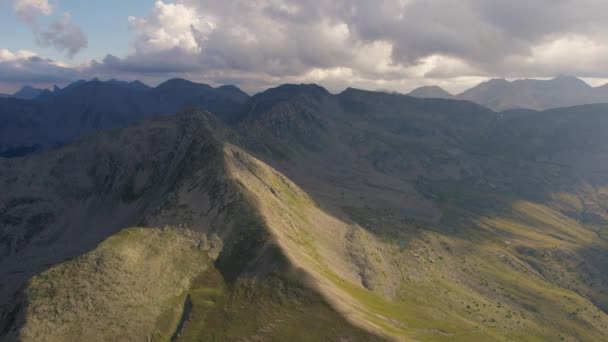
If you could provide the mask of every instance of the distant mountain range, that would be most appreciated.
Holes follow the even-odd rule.
[[[40,94],[44,92],[45,90],[29,86],[25,86],[11,96],[20,99],[34,99],[41,95]]]
[[[81,80],[62,88],[42,89],[26,86],[12,95],[0,96],[0,157],[12,157],[25,155],[65,144],[97,131],[122,127],[145,118],[172,114],[187,107],[195,107],[210,111],[227,124],[234,124],[267,110],[271,104],[291,96],[295,89],[305,89],[313,96],[319,98],[330,95],[325,89],[317,85],[283,85],[251,97],[237,87],[230,85],[215,87],[182,79],[171,79],[153,88],[139,81],[128,82],[117,80],[102,81],[94,79],[89,81]],[[522,109],[537,110],[578,105],[608,102],[608,85],[601,87],[592,87],[576,77],[560,76],[551,80],[523,80],[511,81],[494,79],[480,84],[458,95],[454,95],[436,86],[421,87],[407,94],[412,97],[471,101],[498,112],[516,110],[520,115],[525,113]],[[457,106],[452,101],[444,105]]]
[[[496,111],[502,111],[514,109],[524,109],[543,110],[562,107],[598,103],[608,103],[608,84],[600,87],[592,87],[578,78],[570,76],[559,76],[550,80],[536,80],[528,79],[509,81],[502,79],[494,79],[480,84],[459,94],[453,95],[437,86],[417,88],[407,95],[423,98],[461,99],[475,102]]]
[[[64,144],[91,133],[102,130],[123,127],[131,123],[145,118],[172,114],[187,107],[196,107],[210,111],[227,122],[235,119],[231,116],[240,113],[241,108],[249,98],[247,94],[233,86],[214,87],[181,79],[171,79],[154,88],[149,87],[141,82],[105,81],[94,80],[88,81],[77,81],[62,89],[55,87],[52,91],[25,87],[10,98],[0,99],[0,156],[10,157],[22,155]],[[36,94],[33,99],[28,99]]]
[[[420,87],[414,90],[407,95],[420,98],[428,98],[451,99],[458,99],[458,97],[450,93],[438,86],[423,86],[425,87]]]

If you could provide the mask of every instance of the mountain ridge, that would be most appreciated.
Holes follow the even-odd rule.
[[[120,132],[102,133],[94,142],[88,141],[49,153],[54,156],[39,156],[28,158],[27,162],[35,162],[42,157],[56,159],[60,155],[64,169],[73,163],[70,150],[102,148],[96,155],[98,166],[94,174],[83,175],[81,171],[73,171],[81,175],[70,178],[85,180],[90,176],[93,180],[93,186],[96,190],[90,195],[104,197],[116,192],[122,196],[121,202],[138,204],[141,208],[134,218],[121,223],[108,223],[115,228],[95,232],[97,228],[89,227],[88,243],[82,241],[80,248],[92,249],[91,241],[109,236],[116,241],[124,241],[125,234],[168,234],[169,230],[155,231],[156,227],[160,228],[168,226],[178,230],[177,238],[182,246],[194,246],[194,254],[208,253],[214,266],[197,263],[186,253],[183,262],[195,268],[186,271],[195,272],[186,279],[195,279],[197,270],[203,267],[218,269],[227,285],[239,280],[239,286],[258,286],[246,285],[252,277],[263,283],[274,273],[290,274],[284,265],[283,256],[266,226],[266,222],[272,215],[261,221],[249,198],[254,196],[253,189],[241,187],[255,181],[242,178],[252,173],[268,182],[288,182],[271,169],[261,164],[238,148],[223,144],[213,136],[221,131],[207,130],[216,125],[212,116],[189,112],[175,118],[158,119],[124,129]],[[61,323],[65,316],[74,313],[86,323],[86,317],[94,317],[96,322],[102,319],[92,307],[64,307],[59,311],[45,308],[55,305],[67,305],[71,298],[86,295],[79,292],[52,292],[55,300],[47,304],[47,287],[60,286],[64,267],[73,267],[68,264],[53,267],[32,282],[26,292],[16,297],[7,294],[12,291],[16,291],[24,280],[22,275],[16,276],[8,266],[14,256],[31,255],[43,236],[52,233],[48,230],[58,229],[57,222],[61,221],[61,211],[46,216],[53,218],[42,223],[35,233],[24,240],[4,230],[2,240],[9,239],[9,246],[4,248],[10,255],[0,260],[2,264],[0,268],[7,276],[3,277],[3,295],[2,302],[3,322],[9,325],[0,329],[9,338],[17,336],[25,340],[51,339],[76,340],[81,339],[83,330],[76,334],[77,329],[84,329],[84,335],[101,339],[108,334],[103,324],[67,325]],[[136,158],[137,154],[122,152],[104,145],[117,143],[124,147],[133,145],[115,142],[117,135],[139,142],[138,132],[150,131],[150,125],[171,130],[176,123],[178,131],[186,130],[186,134],[179,132],[162,133],[156,141],[146,143],[156,147],[148,151],[149,147],[143,148],[144,153],[152,153],[158,161],[169,157],[168,172],[148,172],[148,179],[129,184],[129,173],[139,169],[146,174],[146,169],[140,169],[137,165],[142,162],[147,163],[146,159]],[[351,326],[325,306],[309,303],[315,310],[311,312],[291,309],[292,314],[311,315],[320,310],[342,328],[338,331],[327,331],[327,336],[346,334],[356,339],[366,336],[368,341],[372,336]],[[147,330],[153,325],[160,309],[149,306],[151,312],[140,313]],[[289,188],[263,189],[272,196],[291,196],[285,191],[297,191],[288,183],[278,183]],[[114,301],[93,299],[104,312],[122,303]],[[117,227],[134,225],[138,222],[146,228],[142,231],[129,231],[117,234]],[[42,200],[21,203],[21,210],[36,210]],[[166,139],[176,139],[177,148],[174,153],[171,144],[160,154],[153,151],[166,145]],[[85,254],[77,263],[78,267],[75,271],[86,272],[89,262]],[[120,173],[102,167],[105,159],[121,166]],[[52,259],[59,263],[64,259],[70,259],[73,252],[64,250]],[[305,287],[290,295],[294,298],[306,298],[311,288]],[[34,264],[42,261],[29,257],[31,271],[48,267]],[[1,174],[5,174],[20,160],[16,159],[3,166]],[[125,158],[120,155],[134,159],[134,166],[124,169]],[[113,266],[116,258],[125,258],[119,249],[118,253],[106,262]],[[20,306],[18,301],[29,297],[29,305],[39,309]],[[14,182],[10,195],[18,197],[18,182]],[[134,241],[128,239],[125,243],[126,252],[132,250]],[[50,248],[61,245],[59,237],[48,243]],[[192,286],[184,279],[179,287],[183,291]],[[120,267],[106,270],[116,273],[115,277],[122,277]],[[294,275],[292,282],[304,284],[299,275]],[[91,286],[97,286],[95,278],[85,278]],[[109,239],[92,252],[108,247]],[[129,332],[130,336],[136,338],[140,332],[136,329]],[[160,274],[160,284],[171,280]],[[238,332],[240,323],[227,327]],[[146,190],[151,181],[159,188]],[[308,324],[319,324],[312,315]],[[197,242],[206,246],[198,253]],[[199,303],[195,303],[195,310],[205,309]],[[133,327],[140,320],[127,323],[127,327]],[[15,263],[15,267],[22,269],[29,266]],[[164,300],[169,300],[171,295],[164,294],[167,290],[163,290]],[[164,261],[168,256],[152,255]],[[63,228],[60,234],[67,235],[70,231]],[[57,167],[55,163],[46,161],[51,168]],[[70,216],[81,209],[73,207]],[[164,239],[158,242],[163,246],[169,242]],[[40,315],[49,309],[52,315]],[[9,207],[16,200],[8,198]],[[34,191],[28,190],[29,196],[35,196]],[[106,226],[102,222],[98,222],[97,227]],[[198,234],[195,240],[191,240],[192,234]],[[312,334],[319,334],[319,330],[313,329]],[[106,258],[106,253],[97,257]],[[54,262],[46,258],[45,263]],[[196,203],[192,198],[200,198]],[[71,187],[78,187],[77,182]],[[150,240],[144,235],[145,241]]]
[[[222,86],[215,88],[203,83],[197,83],[182,79],[171,79],[152,88],[138,81],[128,82],[115,80],[103,81],[95,79],[88,81],[77,81],[62,89],[44,90],[31,103],[12,101],[10,97],[0,99],[0,129],[3,137],[0,141],[0,156],[9,157],[25,155],[56,147],[102,129],[122,127],[129,123],[151,116],[168,115],[190,106],[208,110],[219,116],[230,125],[235,125],[268,110],[267,106],[280,100],[289,101],[293,96],[307,97],[314,102],[315,98],[335,96],[321,86],[314,84],[303,85],[287,84],[272,88],[251,97],[234,86]],[[546,107],[577,105],[581,103],[603,102],[608,96],[608,85],[592,88],[575,76],[559,76],[552,80],[516,80],[511,82],[503,79],[492,79],[460,94],[451,96],[439,88],[430,87],[417,89],[408,95],[420,98],[447,98],[451,100],[464,100],[479,103],[496,111],[510,111],[516,109],[540,110]],[[571,94],[565,97],[554,92],[560,89]],[[355,88],[348,88],[339,94],[347,94]],[[546,106],[547,100],[555,105]],[[596,95],[588,95],[589,90]]]
[[[547,80],[531,79],[518,79],[511,81],[504,79],[492,79],[485,81],[450,98],[472,101],[499,112],[514,109],[523,109],[542,110],[588,104],[608,102],[608,85],[592,87],[577,77],[564,75],[560,75],[552,79]],[[421,87],[409,93],[413,96],[429,98],[445,98],[449,96],[442,89]]]
[[[20,99],[29,100],[34,99],[40,95],[42,93],[43,93],[44,89],[41,89],[26,85],[16,92],[11,96]]]
[[[386,337],[397,340],[510,340],[532,336],[542,339],[599,339],[608,330],[607,297],[601,290],[608,281],[601,271],[608,263],[603,205],[605,182],[601,176],[608,168],[602,156],[607,125],[604,104],[505,117],[472,102],[428,99],[350,89],[337,95],[291,86],[285,92],[261,94],[253,103],[265,103],[258,112],[230,128],[212,114],[192,112],[172,117],[152,119],[43,154],[0,161],[0,177],[9,191],[0,199],[1,219],[9,225],[0,241],[9,241],[9,254],[32,256],[47,243],[48,248],[83,229],[70,215],[87,219],[89,244],[76,252],[78,268],[62,262],[45,272],[49,259],[21,258],[40,263],[25,274],[12,274],[25,264],[0,268],[11,274],[2,286],[7,296],[30,276],[34,276],[35,307],[46,307],[47,289],[71,283],[70,272],[83,272],[84,281],[97,289],[100,285],[90,273],[90,258],[100,255],[94,244],[104,240],[125,242],[124,247],[108,250],[107,264],[149,239],[165,236],[162,227],[182,229],[175,238],[188,251],[193,246],[218,246],[210,264],[186,255],[182,263],[219,273],[217,282],[179,285],[182,294],[140,317],[160,335],[255,337],[287,339],[318,332],[317,339],[364,336],[363,340]],[[10,334],[53,324],[54,316],[30,316],[36,312],[3,309]],[[261,312],[244,327],[238,312],[250,313],[248,306]],[[203,233],[208,244],[182,234],[182,230]],[[72,297],[62,294],[50,303],[68,304]],[[102,214],[90,217],[77,201]],[[307,303],[302,311],[293,311],[292,301]],[[58,202],[70,206],[70,211],[52,209]],[[166,319],[158,326],[154,317],[162,312]],[[15,308],[24,297],[18,296],[8,307]],[[60,228],[60,222],[73,222],[72,228]],[[308,329],[298,329],[301,322],[312,322]],[[180,328],[181,316],[192,323]],[[113,311],[120,302],[105,302]],[[539,126],[548,116],[556,119]],[[101,323],[110,316],[96,315]],[[277,321],[277,314],[292,319]],[[159,288],[164,298],[171,293]],[[337,330],[318,329],[330,325]]]
[[[424,86],[415,89],[406,95],[415,97],[426,98],[434,98],[453,99],[457,99],[457,97],[438,86]]]
[[[220,87],[216,88],[187,81],[179,82],[181,88],[173,89],[170,83],[154,88],[145,87],[139,83],[116,81],[100,81],[95,79],[90,81],[77,81],[64,88],[42,93],[38,99],[26,101],[9,98],[0,100],[0,118],[1,122],[0,156],[8,157],[22,155],[59,146],[100,130],[121,127],[145,118],[172,114],[190,106],[213,111],[217,115],[227,120],[247,101],[248,95],[235,88]]]

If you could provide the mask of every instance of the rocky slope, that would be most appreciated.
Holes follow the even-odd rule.
[[[2,258],[0,264],[2,275],[2,335],[5,339],[75,341],[85,336],[91,340],[133,340],[177,338],[181,336],[233,336],[237,338],[267,335],[278,339],[306,335],[300,328],[309,326],[310,339],[344,338],[369,340],[375,338],[345,320],[316,292],[305,274],[301,274],[289,263],[257,208],[249,186],[238,179],[233,159],[247,154],[218,140],[223,131],[208,114],[190,113],[171,118],[154,120],[124,130],[101,134],[93,139],[39,156],[4,161],[0,172],[7,188],[2,197]],[[250,306],[257,319],[244,326],[241,305]],[[213,329],[201,329],[202,323],[212,325]],[[332,330],[318,330],[325,325],[334,326]],[[121,232],[124,227],[142,227]]]
[[[212,154],[214,147],[211,136],[205,133],[201,118],[184,116],[171,120],[157,120],[121,131],[109,132],[83,142],[40,156],[3,160],[0,167],[4,191],[0,196],[2,211],[1,251],[0,256],[3,292],[2,305],[6,304],[18,288],[33,274],[61,261],[75,257],[91,249],[100,241],[126,227],[135,226],[143,221],[147,213],[161,210],[164,204],[170,205],[166,197],[179,190],[177,175],[184,172],[201,172],[198,168],[193,170],[194,165],[205,164],[208,168],[218,167],[217,155]],[[189,152],[199,153],[197,159],[186,163],[182,159]],[[178,221],[165,223],[177,225],[187,221],[188,217],[180,217]],[[203,182],[212,175],[202,175],[198,181]],[[189,151],[193,144],[197,147],[197,151]]]
[[[298,338],[304,340],[562,340],[574,341],[601,340],[608,332],[608,279],[603,271],[608,265],[605,170],[606,107],[599,105],[512,116],[499,115],[471,102],[423,99],[350,89],[336,96],[315,85],[287,85],[253,96],[231,129],[209,114],[192,113],[149,121],[41,155],[5,160],[0,165],[0,179],[8,191],[0,195],[3,253],[0,265],[3,292],[0,336],[25,340],[70,340],[82,336],[131,340],[282,340]]]
[[[371,317],[394,315],[408,328],[400,331],[406,339],[442,339],[470,339],[476,336],[493,339],[520,339],[534,335],[543,339],[594,340],[606,333],[606,288],[608,280],[601,270],[608,265],[605,206],[601,204],[606,185],[603,175],[606,167],[603,148],[608,127],[605,105],[570,108],[518,116],[503,116],[466,102],[422,99],[350,89],[341,94],[320,96],[306,87],[299,87],[287,101],[283,98],[265,112],[242,123],[240,128],[244,143],[301,187],[333,217],[364,230],[340,228],[339,224],[315,223],[342,234],[328,250],[341,251],[339,245],[348,246],[346,253],[353,261],[356,276],[340,275],[381,296],[369,298],[366,293],[354,292],[376,309]],[[470,336],[450,324],[464,318],[458,325],[477,332]],[[330,264],[329,270],[341,269],[337,264]],[[316,231],[310,235],[319,240],[320,233]],[[334,255],[325,260],[341,260]]]

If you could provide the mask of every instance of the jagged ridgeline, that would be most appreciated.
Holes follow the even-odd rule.
[[[608,129],[603,105],[512,116],[500,115],[467,101],[421,99],[351,89],[334,96],[320,87],[288,85],[251,97],[228,127],[209,113],[190,111],[171,117],[149,120],[121,130],[110,131],[48,153],[0,161],[0,220],[1,337],[10,341],[152,340],[157,341],[261,340],[350,341],[390,340],[421,341],[602,340],[608,333],[607,253],[605,200],[608,189],[603,178],[608,164],[602,156]]]
[[[262,166],[245,152],[220,141],[221,129],[215,129],[216,122],[206,113],[189,112],[173,118],[154,120],[119,131],[103,133],[91,140],[30,159],[3,163],[1,170],[7,192],[3,192],[2,279],[2,337],[7,340],[44,341],[119,340],[196,340],[254,338],[282,340],[297,336],[311,340],[341,339],[374,340],[375,336],[355,326],[339,313],[315,290],[310,277],[289,262],[260,209],[252,187],[263,181],[275,196],[292,196],[288,189],[296,187],[268,168]]]

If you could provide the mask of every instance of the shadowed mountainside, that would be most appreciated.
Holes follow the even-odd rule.
[[[0,179],[9,191],[0,198],[4,258],[0,259],[2,275],[2,334],[28,340],[68,340],[83,336],[143,338],[185,340],[224,338],[329,340],[385,338],[399,340],[601,340],[608,332],[608,279],[604,271],[608,266],[605,155],[608,107],[597,105],[502,116],[470,102],[413,97],[349,89],[335,96],[315,85],[283,85],[252,97],[230,128],[209,114],[191,113],[145,122],[123,130],[111,131],[46,154],[0,162]],[[139,316],[139,320],[121,319],[122,325],[104,324],[117,317]],[[153,287],[138,283],[149,277],[159,278]],[[127,282],[144,297],[133,296]],[[157,269],[172,269],[165,278]],[[160,299],[153,303],[145,299],[150,296]],[[139,312],[128,303],[139,303]]]
[[[452,99],[457,99],[457,97],[437,86],[424,86],[415,89],[406,95],[419,98],[431,98]]]
[[[423,98],[439,98],[458,99],[472,101],[497,111],[506,111],[518,109],[545,110],[555,108],[589,104],[608,103],[608,85],[597,87],[592,87],[580,79],[575,77],[562,75],[550,80],[521,79],[512,81],[501,79],[493,79],[479,84],[457,95],[453,95],[438,87],[420,87],[407,95]]]
[[[37,156],[2,161],[0,174],[7,192],[2,193],[2,257],[0,261],[2,296],[1,334],[5,339],[74,341],[83,339],[104,340],[117,338],[164,340],[173,336],[192,336],[205,339],[219,336],[239,338],[258,336],[279,339],[309,335],[311,339],[333,339],[370,340],[375,338],[345,320],[313,290],[306,275],[302,275],[286,261],[285,255],[266,226],[246,184],[238,180],[230,159],[247,154],[224,144],[219,138],[223,134],[218,122],[207,114],[189,113],[170,118],[153,120],[123,130],[104,133],[86,141]],[[249,324],[243,324],[244,315],[257,315]],[[188,325],[180,324],[182,315],[187,315]],[[114,325],[116,317],[124,317],[121,325]],[[206,322],[215,328],[199,330]],[[121,232],[125,227],[146,227]],[[333,326],[333,330],[322,330],[322,326]],[[252,309],[243,313],[242,304]]]
[[[249,96],[234,86],[222,86],[217,88],[180,79],[172,79],[152,89],[140,82],[124,82],[113,80],[103,82],[95,79],[91,81],[78,81],[62,89],[41,92],[35,99],[29,100],[10,98],[0,100],[0,156],[7,157],[26,155],[36,151],[56,147],[102,130],[124,127],[131,123],[147,118],[172,114],[185,108],[194,107],[211,111],[225,121],[235,120],[232,116],[238,112]]]
[[[44,92],[44,90],[42,89],[37,88],[29,86],[25,86],[11,96],[20,99],[28,100],[33,99],[39,96],[40,94]]]
[[[243,143],[298,184],[335,217],[353,221],[367,229],[361,240],[372,241],[368,233],[380,240],[376,249],[353,252],[360,260],[358,275],[363,286],[403,303],[420,299],[441,298],[440,305],[513,338],[523,338],[518,332],[550,338],[565,337],[575,340],[585,340],[605,333],[608,278],[600,271],[608,265],[606,238],[606,210],[603,201],[606,162],[605,153],[608,108],[605,104],[560,109],[524,115],[499,115],[468,102],[443,100],[420,100],[405,96],[350,89],[336,96],[322,96],[301,86],[288,100],[279,101],[266,112],[240,124]],[[573,326],[572,317],[582,311],[594,313],[584,317],[593,329],[586,331]],[[560,302],[562,295],[572,299],[573,307],[545,304]],[[560,327],[571,326],[576,333],[566,334]],[[541,311],[547,318],[538,318]]]

